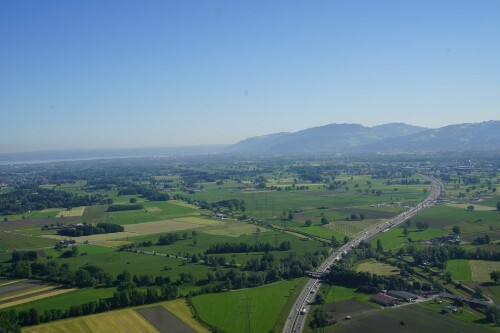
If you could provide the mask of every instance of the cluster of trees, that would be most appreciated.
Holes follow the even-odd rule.
[[[346,221],[353,220],[351,221],[359,220],[363,220],[365,219],[365,215],[362,213],[359,214],[359,217],[357,214],[353,213],[351,215],[346,217],[345,219]]]
[[[87,287],[99,285],[112,286],[114,282],[114,278],[100,268],[94,265],[85,265],[80,267],[76,270],[71,270],[69,264],[66,263],[61,265],[57,261],[40,262],[16,261],[2,270],[1,273],[12,278],[23,278],[36,279],[59,283],[66,285],[81,287]]]
[[[213,254],[236,253],[264,252],[267,253],[271,251],[286,251],[290,250],[291,246],[290,241],[284,241],[278,246],[274,246],[267,242],[266,243],[250,244],[241,242],[239,243],[219,243],[211,245],[206,251],[207,254]]]
[[[77,237],[91,235],[96,234],[113,233],[120,232],[124,231],[124,227],[120,225],[109,223],[98,223],[96,226],[92,225],[86,225],[78,226],[74,229],[72,228],[62,229],[58,230],[58,234],[61,235],[71,237]]]
[[[445,244],[437,244],[424,248],[418,249],[412,246],[409,246],[406,252],[413,257],[415,264],[420,265],[426,262],[434,265],[440,268],[445,268],[447,260],[456,259],[474,259],[479,260],[500,261],[500,252],[496,251],[493,251],[479,247],[472,251],[468,251],[464,248],[457,245]]]
[[[232,211],[240,211],[245,212],[246,210],[245,202],[244,200],[232,199],[226,199],[228,200],[223,200],[211,203],[209,209],[217,211],[226,210],[231,212]]]
[[[380,276],[367,272],[357,272],[353,269],[353,265],[358,261],[370,258],[377,258],[383,251],[382,244],[377,242],[377,249],[372,249],[369,243],[361,242],[358,247],[348,253],[328,271],[325,280],[327,283],[345,286],[345,287],[356,288],[360,291],[371,293],[375,293],[385,289],[405,290],[422,289],[431,290],[430,284],[424,288],[419,285],[412,285],[405,277],[412,272],[412,268],[407,265],[398,265],[401,270],[400,275],[390,276]],[[435,286],[440,288],[442,286]]]
[[[274,185],[269,188],[272,190],[281,191],[285,190],[283,191],[303,190],[309,190],[309,186],[303,185],[297,186],[294,184],[291,185],[293,186],[284,186],[286,187],[278,186],[274,186]]]
[[[412,290],[413,286],[403,277],[399,275],[397,276],[380,276],[367,272],[357,272],[351,269],[347,269],[342,266],[336,266],[328,272],[325,278],[328,283],[345,286],[345,287],[356,288],[360,291],[374,293],[381,291],[383,289],[408,290]]]
[[[399,184],[404,185],[419,185],[421,183],[419,179],[409,179],[405,178],[400,181]]]
[[[161,193],[155,188],[150,187],[142,184],[133,183],[131,182],[119,188],[118,195],[140,195],[144,198],[148,199],[150,201],[169,201],[169,196],[165,193]]]
[[[139,210],[144,208],[143,205],[139,204],[113,204],[115,205],[110,205],[108,208],[108,212],[121,211],[135,210]]]
[[[323,182],[324,179],[322,175],[324,171],[322,167],[310,166],[300,166],[302,167],[298,167],[290,168],[293,170],[298,174],[299,178],[306,181],[310,181],[312,183],[319,183]]]
[[[415,225],[418,228],[416,229],[423,230],[427,230],[429,228],[429,224],[421,221],[417,221]]]
[[[75,194],[57,190],[38,188],[34,188],[32,189],[16,189],[6,193],[0,194],[0,214],[6,215],[15,214],[21,214],[27,211],[34,210],[42,210],[48,208],[56,208],[63,207],[68,208],[82,206],[89,206],[97,204],[111,203],[108,200],[99,195],[90,195],[80,196]]]
[[[322,308],[319,308],[314,311],[312,320],[311,321],[309,325],[313,330],[330,325],[334,324],[337,322],[335,318],[334,319],[333,314],[325,312]]]
[[[161,235],[158,240],[157,244],[160,245],[170,245],[181,239],[181,237],[179,234],[175,233],[168,233],[170,234]]]
[[[34,261],[38,259],[38,252],[36,251],[31,250],[27,251],[13,251],[11,255],[11,260],[12,262],[23,261],[23,260],[28,261]]]
[[[485,235],[483,236],[479,236],[473,240],[472,244],[475,245],[481,245],[490,244],[491,240],[489,235]]]
[[[209,293],[232,289],[255,287],[285,279],[300,277],[304,276],[305,271],[311,270],[319,265],[328,254],[324,252],[306,253],[299,256],[295,252],[291,252],[285,258],[279,259],[272,253],[266,253],[261,259],[253,258],[249,260],[242,270],[234,268],[227,270],[222,270],[217,261],[214,262],[214,272],[208,272],[206,280],[192,281],[199,285],[205,285],[200,291],[192,294]]]

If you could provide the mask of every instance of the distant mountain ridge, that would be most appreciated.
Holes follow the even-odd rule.
[[[307,129],[292,133],[279,133],[249,138],[228,147],[227,150],[231,152],[252,153],[331,153],[421,152],[456,151],[485,150],[500,149],[500,121],[487,121],[480,123],[471,123],[451,125],[435,129],[431,129],[400,123],[391,123],[371,127],[367,127],[357,124],[331,124]]]
[[[466,123],[454,125],[450,125],[435,129],[430,129],[402,137],[385,139],[378,142],[359,147],[358,151],[369,152],[375,151],[380,152],[428,152],[451,151],[482,151],[487,150],[500,149],[500,121],[488,121],[479,123]]]
[[[426,128],[400,123],[392,123],[371,127],[367,127],[357,124],[331,124],[307,129],[292,133],[280,133],[250,138],[239,142],[229,147],[230,151],[240,152],[283,153],[305,153],[309,152],[322,153],[342,152],[357,147],[376,142],[388,138],[412,134],[427,130]]]
[[[390,123],[372,127],[368,127],[357,124],[332,124],[305,129],[297,132],[283,132],[248,138],[232,145],[212,145],[177,147],[155,147],[133,148],[62,150],[11,153],[0,153],[0,164],[43,163],[53,161],[62,161],[91,159],[164,157],[200,155],[211,155],[232,153],[241,154],[302,154],[369,153],[397,153],[485,151],[495,150],[500,151],[500,121],[491,120],[479,123],[468,123],[445,126],[437,129],[431,129],[400,123]]]

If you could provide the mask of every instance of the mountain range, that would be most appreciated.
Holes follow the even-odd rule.
[[[468,123],[448,126],[432,129],[400,123],[391,123],[370,127],[354,124],[333,124],[305,129],[297,132],[283,132],[249,138],[231,145],[223,145],[179,147],[158,147],[103,149],[60,150],[31,152],[7,153],[0,153],[0,164],[38,163],[54,161],[140,157],[164,157],[228,153],[249,154],[325,154],[348,153],[352,154],[361,153],[407,153],[481,151],[500,151],[500,121],[487,121],[479,123]]]
[[[485,121],[487,122],[451,125],[435,129],[421,127],[400,123],[391,123],[372,127],[368,127],[357,124],[331,124],[307,129],[292,133],[284,132],[249,138],[227,147],[227,151],[245,153],[269,153],[273,154],[288,153],[368,153],[381,152],[385,153],[408,152],[470,151],[500,149],[500,121]]]

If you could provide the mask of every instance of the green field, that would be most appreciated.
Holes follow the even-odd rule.
[[[0,232],[0,251],[30,249],[48,247],[53,247],[56,241],[48,239],[39,237],[23,235],[10,232]]]
[[[183,264],[184,260],[152,255],[121,251],[108,252],[106,248],[89,246],[87,247],[80,247],[82,253],[89,252],[89,254],[70,258],[53,258],[50,260],[55,260],[61,264],[68,263],[71,269],[76,269],[82,265],[91,264],[96,265],[114,276],[126,270],[133,275],[150,274],[154,276],[160,275],[165,276],[169,276],[174,281],[178,280],[180,272],[187,273],[191,272],[196,278],[205,278],[210,267],[200,264]],[[164,267],[169,267],[169,270],[164,270]],[[96,253],[92,253],[94,249]]]
[[[471,281],[472,279],[472,273],[471,268],[470,261],[465,259],[457,259],[455,260],[448,260],[446,268],[446,270],[451,272],[454,280],[465,281]]]
[[[496,261],[474,260],[470,260],[470,264],[472,273],[472,281],[479,282],[487,282],[491,280],[489,275],[491,271],[500,271],[500,262]]]
[[[211,294],[194,297],[192,301],[200,317],[205,321],[227,332],[268,332],[274,328],[280,314],[287,301],[289,296],[299,282],[299,278],[275,283],[261,287],[255,288],[232,291],[218,294]]]
[[[414,305],[405,306],[390,309],[390,308],[365,315],[358,318],[354,317],[349,321],[342,321],[335,325],[334,332],[347,333],[367,332],[374,333],[410,333],[433,332],[447,332],[474,333],[491,332],[486,327],[482,327],[476,324],[469,323]]]
[[[410,238],[414,241],[430,240],[434,238],[448,233],[440,229],[435,229],[433,228],[425,230],[418,230],[414,228],[408,228],[409,232],[408,236],[403,235],[403,228],[393,228],[381,234],[370,242],[374,248],[378,239],[380,239],[382,243],[383,249],[392,249],[397,248],[404,244],[408,243],[408,238]]]
[[[332,303],[341,301],[346,300],[351,300],[368,301],[371,295],[366,294],[358,292],[354,289],[341,286],[334,286],[336,285],[330,286],[324,285],[321,290],[326,292],[325,301],[327,303]]]
[[[357,263],[356,270],[358,272],[370,272],[370,273],[382,276],[399,275],[400,271],[398,268],[390,265],[373,260],[366,261]]]
[[[246,214],[255,217],[265,216],[277,217],[281,216],[282,211],[294,210],[298,208],[308,211],[315,210],[319,207],[326,206],[331,209],[336,208],[355,207],[394,201],[412,203],[421,201],[424,197],[423,188],[430,189],[430,185],[426,185],[396,186],[398,190],[394,191],[395,185],[385,185],[383,180],[376,179],[366,176],[354,176],[352,180],[346,178],[348,190],[327,190],[321,185],[306,184],[310,190],[290,191],[273,191],[267,190],[261,191],[253,189],[240,190],[235,186],[214,186],[210,183],[202,183],[206,190],[189,195],[194,199],[211,202],[229,199],[244,200],[247,207]],[[366,189],[377,191],[381,189],[382,195],[365,194]],[[292,179],[276,183],[281,186],[292,185]],[[362,193],[354,191],[357,183]],[[336,215],[337,218],[344,218],[347,214]],[[371,188],[366,185],[368,180],[372,182]]]
[[[41,313],[48,309],[59,309],[63,310],[69,309],[71,305],[88,303],[88,302],[111,297],[116,290],[116,288],[85,288],[63,294],[43,299],[13,307],[17,310],[23,310],[27,311],[31,308],[35,308]]]

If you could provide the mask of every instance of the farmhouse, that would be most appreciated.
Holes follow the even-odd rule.
[[[375,303],[385,306],[391,306],[396,305],[400,303],[399,299],[385,294],[379,293],[381,294],[376,294],[371,297],[370,300]]]
[[[73,245],[77,242],[74,240],[71,239],[67,240],[61,240],[59,243],[63,246],[67,246],[65,247],[72,245]]]
[[[402,291],[393,290],[389,290],[386,294],[390,296],[406,302],[409,302],[418,299],[418,296],[414,294],[408,292]]]
[[[443,243],[460,244],[460,240],[458,235],[450,234],[448,235],[444,235],[436,238],[433,240],[439,242]]]

